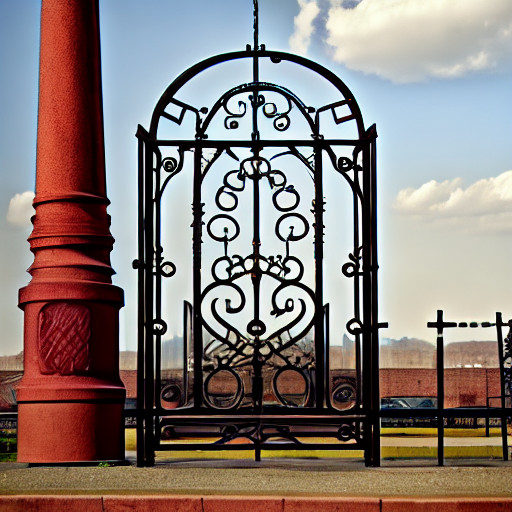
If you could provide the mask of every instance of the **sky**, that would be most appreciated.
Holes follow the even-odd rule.
[[[435,319],[436,309],[444,309],[449,320],[492,320],[497,310],[512,318],[512,262],[510,257],[512,246],[512,1],[503,0],[260,0],[260,40],[267,48],[303,55],[329,68],[345,82],[358,101],[366,126],[377,124],[380,320],[390,324],[380,335],[388,338],[417,337],[434,342],[434,331],[426,329],[426,322]],[[189,66],[215,54],[244,49],[252,40],[252,0],[100,0],[100,14],[107,184],[115,243],[112,259],[114,282],[125,290],[126,305],[120,313],[120,349],[136,349],[136,274],[130,266],[136,257],[137,145],[135,134],[138,123],[148,128],[153,108],[166,87]],[[35,178],[40,0],[0,0],[0,324],[2,331],[0,355],[15,354],[23,349],[22,313],[17,307],[17,290],[30,281],[26,270],[33,260],[27,243]],[[314,83],[306,81],[298,87],[314,89]]]

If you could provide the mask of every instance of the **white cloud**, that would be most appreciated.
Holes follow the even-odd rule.
[[[314,0],[309,1],[303,0],[297,0],[300,7],[299,14],[294,19],[294,32],[289,40],[289,44],[292,51],[296,53],[305,54],[309,46],[314,29],[313,22],[319,13],[320,10],[316,1]]]
[[[332,1],[326,24],[328,34],[327,43],[333,47],[333,58],[350,68],[367,73],[371,73],[399,83],[421,81],[430,77],[451,78],[512,64],[512,0],[363,0],[352,8],[345,7],[343,3]]]
[[[424,213],[432,208],[432,206],[449,197],[453,190],[456,190],[462,178],[455,178],[454,180],[439,182],[432,180],[422,185],[417,189],[410,188],[404,189],[399,192],[394,206],[397,210],[414,213]]]
[[[30,191],[26,191],[20,194],[16,194],[10,200],[6,218],[10,224],[20,227],[30,226],[31,222],[30,223],[31,216],[35,213],[32,204],[34,197],[34,192]]]
[[[441,182],[433,180],[421,185],[418,189],[410,188],[404,189],[399,192],[394,203],[394,209],[402,213],[413,215],[424,220],[439,221],[458,227],[473,230],[500,231],[512,231],[512,169],[494,177],[478,180],[466,188],[461,187],[462,179],[458,178]]]

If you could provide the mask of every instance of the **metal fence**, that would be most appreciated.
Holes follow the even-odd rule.
[[[382,427],[428,427],[437,429],[437,463],[444,466],[445,458],[445,428],[485,428],[485,436],[489,436],[491,427],[499,427],[501,432],[502,457],[504,461],[509,461],[509,454],[507,426],[512,416],[511,398],[512,378],[512,320],[504,321],[501,313],[497,313],[494,322],[458,322],[446,321],[443,310],[438,310],[436,321],[428,322],[428,327],[436,330],[436,365],[437,389],[437,397],[398,397],[381,399],[380,419]],[[466,407],[445,407],[445,369],[444,354],[446,329],[471,329],[474,328],[486,328],[495,330],[499,365],[500,396],[486,396],[486,405]],[[14,431],[17,427],[17,412],[0,412],[0,430]],[[138,412],[133,403],[128,403],[125,412],[125,428],[136,428]],[[400,406],[401,399],[405,405]]]
[[[396,418],[413,420],[415,423],[437,428],[437,453],[438,465],[444,465],[445,429],[457,423],[465,423],[471,427],[478,425],[478,419],[483,419],[488,436],[490,424],[498,419],[501,430],[503,460],[509,461],[507,422],[512,416],[512,410],[510,403],[512,376],[512,320],[504,322],[501,313],[496,313],[495,322],[459,322],[445,321],[443,310],[438,310],[436,321],[427,323],[427,327],[437,330],[436,351],[437,399],[434,407],[381,408],[380,415],[382,423]],[[444,334],[446,329],[469,329],[478,327],[485,328],[495,328],[500,372],[500,397],[487,397],[486,406],[459,407],[445,407],[445,391]],[[504,338],[502,330],[507,328],[508,332]]]

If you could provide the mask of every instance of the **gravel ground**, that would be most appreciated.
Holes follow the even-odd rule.
[[[251,461],[184,461],[158,465],[152,468],[137,468],[133,466],[103,467],[29,467],[25,464],[11,463],[0,464],[0,494],[149,494],[254,495],[363,496],[386,497],[391,496],[512,497],[512,464],[499,461],[489,461],[485,467],[480,460],[473,466],[466,460],[463,465],[443,467],[432,466],[432,461],[389,462],[387,467],[367,468],[359,461],[335,460],[296,460],[288,460],[255,462]]]

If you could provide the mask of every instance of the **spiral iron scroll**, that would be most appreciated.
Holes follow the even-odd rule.
[[[291,121],[289,115],[292,109],[292,102],[288,97],[282,96],[286,101],[286,106],[284,110],[279,109],[276,102],[268,101],[263,94],[249,94],[248,99],[252,107],[256,109],[261,108],[264,116],[268,119],[273,120],[274,129],[281,132],[285,131],[290,127]],[[246,102],[240,99],[237,102],[238,112],[232,107],[229,100],[233,98],[228,96],[224,100],[221,105],[226,114],[224,121],[224,127],[227,129],[237,129],[239,126],[239,119],[243,118],[248,111]]]

